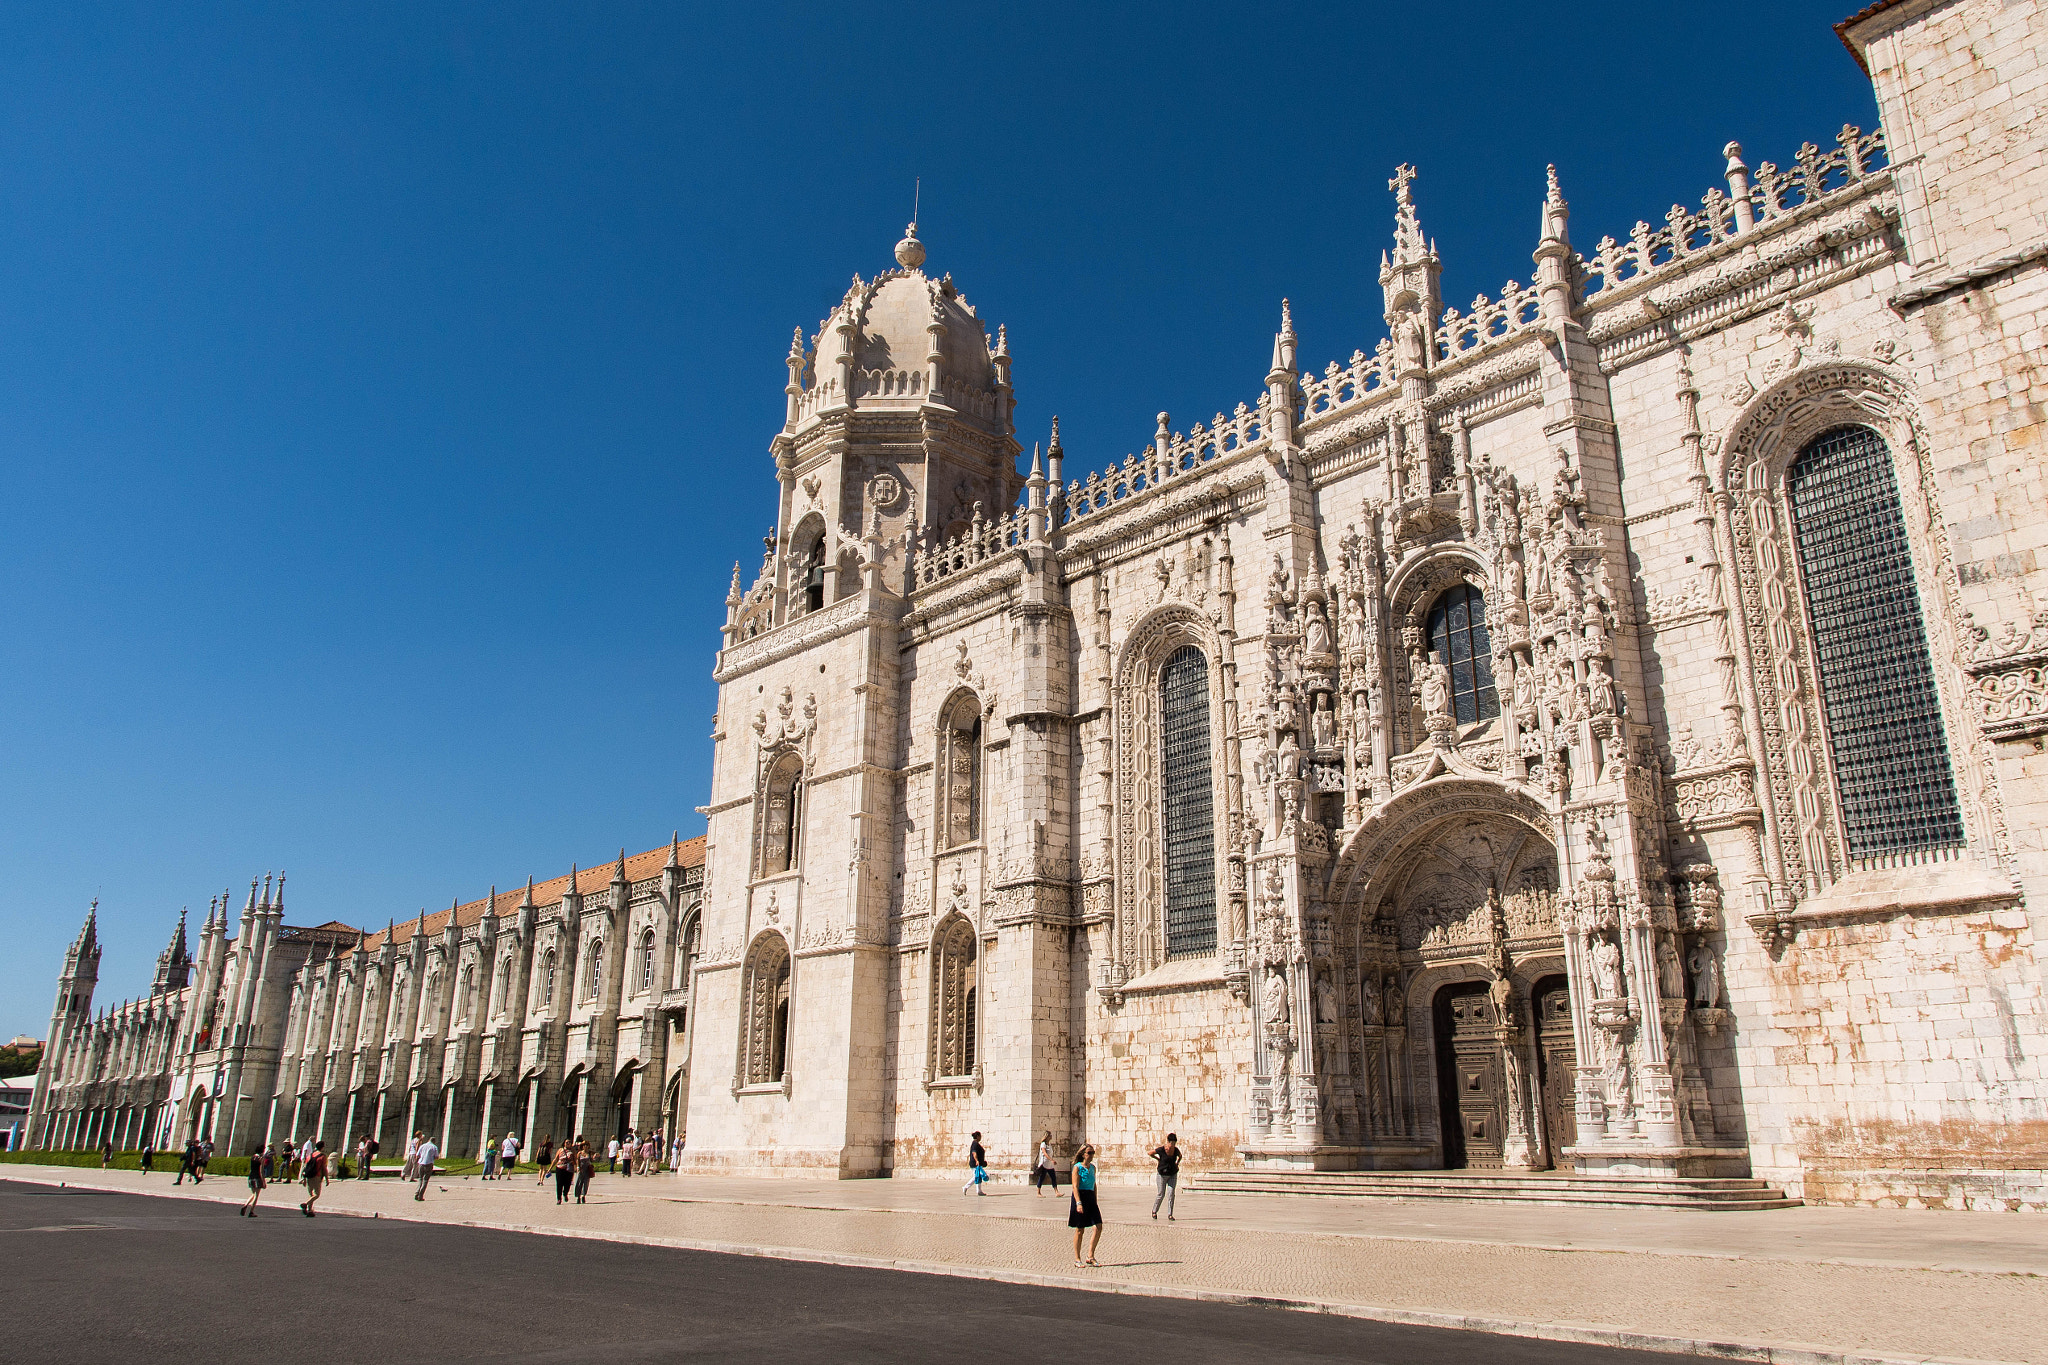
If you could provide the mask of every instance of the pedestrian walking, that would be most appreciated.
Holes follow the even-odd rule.
[[[408,1137],[401,1174],[401,1180],[409,1183],[415,1178],[417,1154],[422,1135],[416,1131]]]
[[[438,1145],[429,1137],[422,1134],[421,1141],[415,1152],[414,1166],[418,1187],[414,1196],[415,1201],[423,1201],[429,1183],[433,1177],[435,1164],[439,1154]]]
[[[1098,1267],[1097,1254],[1102,1233],[1103,1221],[1097,1201],[1096,1148],[1084,1144],[1075,1154],[1070,1193],[1069,1225],[1074,1231],[1074,1254],[1076,1266]],[[1083,1232],[1089,1229],[1093,1231],[1085,1262],[1082,1256]]]
[[[101,1149],[102,1163],[102,1169],[111,1168],[114,1152],[114,1145],[110,1137],[103,1142]]]
[[[253,1164],[260,1164],[262,1180],[267,1184],[274,1178],[275,1163],[278,1159],[276,1148],[262,1147],[255,1150]]]
[[[963,1186],[963,1194],[972,1193],[979,1195],[986,1194],[982,1187],[989,1179],[986,1167],[986,1153],[981,1141],[982,1134],[978,1131],[971,1133],[969,1156],[971,1172],[969,1181]]]
[[[372,1134],[365,1133],[360,1141],[359,1178],[366,1181],[371,1178],[373,1157],[379,1152],[380,1145]]]
[[[1033,1183],[1037,1198],[1042,1198],[1048,1184],[1056,1193],[1058,1188],[1057,1175],[1052,1148],[1050,1131],[1046,1130],[1042,1136],[1033,1170]]]
[[[156,1152],[153,1142],[145,1141],[141,1149],[139,1157],[139,1168],[143,1174],[147,1174],[151,1172]]]
[[[1151,1216],[1157,1220],[1161,1201],[1165,1204],[1168,1221],[1174,1221],[1174,1212],[1177,1189],[1177,1176],[1181,1157],[1176,1134],[1170,1132],[1162,1145],[1153,1149],[1149,1154],[1157,1163],[1155,1200]]]
[[[639,1140],[633,1130],[628,1128],[622,1146],[625,1156],[623,1175],[629,1178],[633,1173],[633,1166],[634,1154],[637,1150]]]
[[[250,1156],[248,1182],[250,1192],[248,1198],[238,1211],[241,1216],[255,1217],[261,1192],[267,1183],[266,1158],[265,1149],[259,1146],[251,1149]]]
[[[308,1197],[300,1206],[303,1213],[309,1218],[315,1216],[314,1206],[322,1192],[327,1176],[327,1160],[324,1148],[325,1144],[321,1141],[314,1144],[313,1154],[303,1165],[302,1182],[308,1193]]]
[[[213,1144],[210,1138],[200,1141],[197,1155],[194,1178],[195,1184],[203,1182],[213,1149]]]
[[[314,1139],[309,1135],[308,1139],[303,1140],[296,1152],[294,1168],[295,1172],[302,1173],[306,1163],[311,1160],[314,1150]]]
[[[515,1133],[508,1131],[500,1148],[501,1166],[501,1178],[510,1175],[516,1165],[521,1145]]]
[[[552,1135],[545,1135],[540,1141],[535,1158],[536,1167],[539,1174],[537,1184],[544,1184],[550,1177],[553,1168],[555,1153]]]
[[[575,1154],[574,1202],[578,1204],[585,1203],[588,1190],[595,1166],[594,1149],[586,1142],[579,1139]]]
[[[495,1146],[486,1139],[484,1144],[483,1167],[480,1179],[489,1180],[494,1178],[498,1160],[498,1152]]]
[[[182,1185],[189,1174],[197,1184],[197,1163],[198,1143],[195,1137],[187,1141],[181,1154],[179,1170],[173,1185]]]
[[[568,1202],[574,1175],[575,1163],[573,1146],[565,1144],[554,1155],[551,1167],[556,1186],[557,1205]],[[542,1151],[547,1152],[547,1143],[544,1139]]]
[[[642,1141],[640,1152],[640,1174],[645,1175],[657,1172],[659,1168],[660,1137],[657,1130]]]
[[[607,1172],[615,1174],[620,1143],[616,1136],[607,1143]]]

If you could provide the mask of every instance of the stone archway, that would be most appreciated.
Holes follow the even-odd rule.
[[[1558,915],[1558,856],[1553,825],[1542,809],[1512,790],[1466,779],[1446,779],[1395,805],[1346,850],[1332,889],[1339,964],[1356,995],[1356,1019],[1331,1070],[1349,1067],[1348,1085],[1333,1088],[1350,1097],[1363,1166],[1541,1168],[1555,1161],[1557,1119],[1545,1110],[1545,1077],[1565,1067],[1565,1095],[1570,1095],[1571,1036],[1542,1035],[1536,987],[1564,976],[1565,955]],[[1551,1047],[1539,1064],[1538,1043]]]

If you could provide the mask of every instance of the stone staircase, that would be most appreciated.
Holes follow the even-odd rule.
[[[1401,1201],[1435,1201],[1629,1208],[1673,1208],[1712,1211],[1755,1211],[1797,1207],[1803,1202],[1764,1181],[1744,1178],[1683,1178],[1644,1176],[1579,1176],[1568,1173],[1475,1171],[1421,1171],[1315,1172],[1234,1170],[1204,1172],[1190,1176],[1190,1190],[1225,1193],[1366,1198]]]

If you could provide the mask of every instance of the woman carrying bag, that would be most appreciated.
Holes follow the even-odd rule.
[[[1076,1266],[1098,1267],[1096,1257],[1102,1232],[1103,1220],[1097,1204],[1095,1150],[1094,1146],[1084,1144],[1076,1153],[1072,1175],[1069,1226],[1074,1229],[1074,1253]],[[1093,1233],[1085,1263],[1082,1258],[1083,1231],[1091,1228]]]

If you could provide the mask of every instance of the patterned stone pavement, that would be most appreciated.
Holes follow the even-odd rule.
[[[1108,1186],[1101,1270],[1075,1270],[1063,1202],[1004,1182],[986,1199],[934,1180],[827,1182],[665,1176],[630,1180],[599,1176],[588,1204],[562,1206],[530,1177],[490,1183],[464,1178],[439,1181],[422,1204],[394,1181],[339,1182],[320,1203],[324,1210],[648,1242],[1144,1293],[1269,1299],[1376,1317],[1673,1349],[1750,1348],[1751,1359],[2048,1360],[2048,1228],[2029,1216],[1813,1208],[1756,1214],[1399,1204],[1198,1194],[1183,1198],[1177,1223],[1147,1219],[1149,1188]],[[7,1177],[239,1201],[247,1188],[228,1177],[174,1189],[169,1176],[8,1166]],[[273,1188],[268,1201],[287,1208],[303,1192]]]

